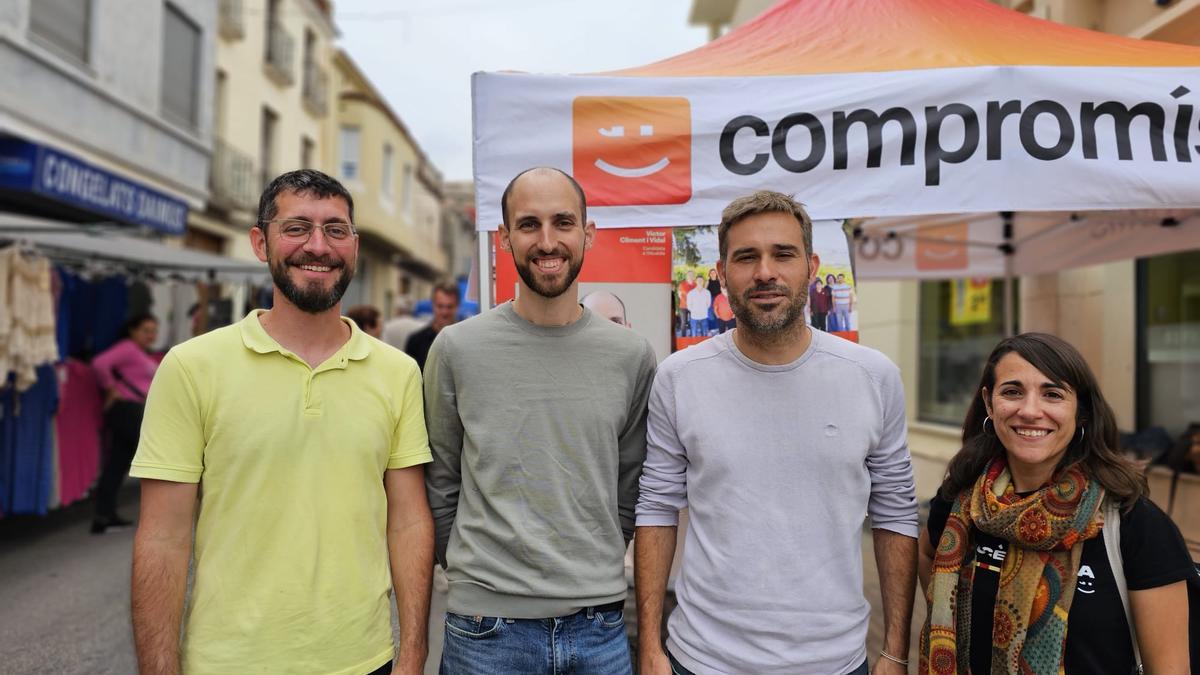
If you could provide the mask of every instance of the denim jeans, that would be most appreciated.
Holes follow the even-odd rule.
[[[708,336],[708,320],[704,318],[697,319],[693,317],[690,321],[692,333],[693,336]]]
[[[568,616],[543,619],[509,619],[498,617],[471,617],[450,613],[446,614],[444,643],[439,673],[443,675],[536,675],[542,673],[557,675],[632,675],[633,671],[622,611],[618,608],[589,608]]]
[[[669,652],[667,654],[669,659],[672,671],[672,675],[695,675],[693,673],[682,666]],[[869,675],[868,661],[864,661],[859,667],[846,675]]]

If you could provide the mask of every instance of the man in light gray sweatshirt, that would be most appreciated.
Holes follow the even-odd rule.
[[[449,591],[441,672],[450,675],[566,673],[612,675],[632,672],[622,610],[626,590],[623,557],[633,531],[638,482],[645,453],[646,408],[656,360],[648,340],[579,305],[577,277],[596,230],[586,219],[585,195],[573,179],[557,169],[534,169],[517,176],[503,193],[500,247],[511,252],[521,281],[517,300],[439,332],[424,367],[426,415],[433,458],[425,479],[435,526],[437,560],[446,567]]]
[[[874,669],[876,675],[906,672],[917,553],[917,506],[906,438],[905,408],[899,370],[880,353],[807,326],[803,316],[807,292],[820,264],[812,249],[812,223],[800,204],[784,194],[764,191],[733,201],[724,211],[718,231],[720,258],[717,269],[737,319],[737,329],[669,356],[660,367],[652,391],[647,433],[648,447],[637,511],[636,582],[639,610],[639,664],[642,675],[779,674],[867,674],[868,605],[863,595],[861,532],[865,516],[870,516],[883,599],[885,640]],[[678,510],[689,507],[689,524],[676,589],[678,608],[670,616],[665,654],[660,635],[664,589],[675,547]]]

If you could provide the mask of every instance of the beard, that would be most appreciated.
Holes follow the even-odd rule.
[[[279,259],[273,260],[270,266],[271,275],[275,285],[290,302],[303,312],[316,314],[332,309],[341,299],[353,277],[353,270],[345,266],[344,262],[325,257],[316,257],[300,252],[285,260]],[[327,266],[335,271],[340,270],[337,280],[331,288],[325,289],[319,281],[314,281],[302,287],[294,282],[289,276],[289,267],[305,264]]]
[[[807,283],[802,284],[794,293],[786,285],[777,283],[756,285],[748,288],[739,295],[730,293],[728,298],[739,329],[745,328],[750,332],[762,337],[775,337],[792,331],[798,322],[803,323],[803,315],[807,300]],[[769,310],[762,310],[751,301],[751,295],[760,292],[774,292],[784,296],[780,301],[782,306]]]
[[[562,256],[567,266],[567,272],[560,282],[545,282],[537,278],[537,266],[533,255],[523,263],[517,263],[516,268],[519,276],[530,289],[540,296],[550,299],[560,296],[571,286],[578,276],[582,268],[583,260],[582,254],[577,262],[564,250],[560,249],[556,254]]]

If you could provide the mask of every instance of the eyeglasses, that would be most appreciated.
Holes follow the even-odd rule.
[[[315,229],[322,229],[326,240],[333,246],[344,246],[349,244],[358,233],[350,222],[332,221],[319,225],[306,220],[298,219],[277,219],[268,221],[259,221],[264,230],[269,224],[277,222],[280,226],[279,231],[280,237],[286,241],[297,244],[307,243]]]

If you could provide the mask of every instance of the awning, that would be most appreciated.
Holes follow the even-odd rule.
[[[856,273],[858,279],[931,279],[1021,276],[1055,272],[1070,268],[1200,249],[1200,211],[1193,209],[1138,209],[1111,211],[1053,212],[1013,212],[868,219],[854,224]]]
[[[55,261],[133,273],[148,272],[188,281],[265,282],[269,277],[265,264],[244,261],[164,244],[160,242],[126,233],[128,227],[95,225],[85,226],[11,213],[0,213],[0,240],[27,243]]]

